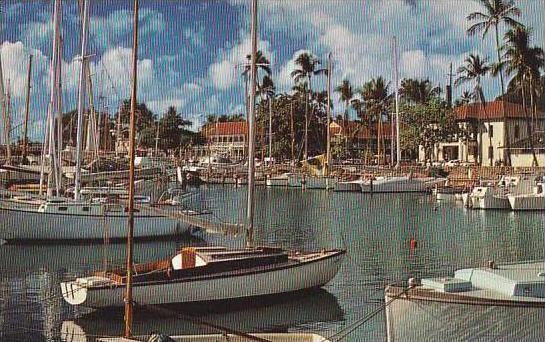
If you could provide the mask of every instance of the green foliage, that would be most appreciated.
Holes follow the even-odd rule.
[[[417,152],[419,146],[423,146],[428,156],[434,145],[439,142],[453,139],[456,135],[463,134],[454,116],[452,111],[448,109],[446,102],[438,99],[435,99],[427,103],[411,105],[404,105],[402,109],[401,122],[401,134],[400,138],[401,144],[401,148],[405,151]]]
[[[190,121],[184,120],[174,107],[169,107],[167,111],[159,121],[158,123],[159,127],[159,141],[158,146],[165,151],[183,146],[187,146],[195,135],[195,133],[185,129],[193,124]]]

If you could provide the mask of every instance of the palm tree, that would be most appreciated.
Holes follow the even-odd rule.
[[[499,25],[503,23],[510,27],[519,27],[523,25],[513,18],[520,17],[521,13],[520,9],[516,6],[514,0],[479,0],[485,11],[484,12],[473,12],[467,16],[467,20],[472,21],[476,21],[467,31],[470,36],[482,31],[482,39],[484,39],[493,26],[495,35],[495,41],[497,57],[497,63],[501,65],[499,29]],[[506,161],[510,165],[510,151],[509,147],[510,143],[508,131],[506,124],[504,132],[504,140],[506,143],[505,155]],[[501,91],[501,96],[504,97],[505,93],[505,87],[503,73],[499,71]],[[503,114],[505,120],[505,111]]]
[[[348,111],[350,107],[352,101],[354,97],[354,92],[351,84],[348,79],[344,79],[340,85],[335,88],[335,92],[340,93],[340,101],[345,103],[345,111],[343,119],[345,127],[349,127],[348,122]],[[349,150],[348,149],[348,138],[351,132],[347,132],[345,142],[345,151]]]
[[[421,104],[429,102],[433,98],[437,96],[441,93],[441,87],[433,86],[429,79],[422,80],[414,79],[403,79],[401,82],[400,94],[404,99],[410,103],[417,103]]]
[[[533,145],[533,131],[531,125],[531,121],[528,115],[526,93],[526,87],[530,95],[530,105],[533,110],[535,116],[535,109],[534,96],[540,82],[540,70],[545,66],[545,54],[542,48],[529,46],[531,32],[527,29],[522,27],[518,27],[508,31],[505,36],[505,45],[503,48],[504,53],[503,56],[504,61],[498,66],[497,72],[505,71],[507,75],[515,74],[509,86],[519,88],[521,92],[523,106],[527,123],[527,133],[529,137],[530,148],[532,149],[534,166],[537,166],[537,157]]]
[[[301,54],[296,58],[295,63],[299,68],[296,69],[291,72],[291,77],[294,79],[295,83],[299,83],[305,79],[308,83],[308,91],[305,106],[305,132],[304,159],[306,160],[308,157],[308,127],[309,123],[308,120],[310,96],[312,92],[312,76],[327,73],[327,69],[322,68],[318,68],[320,62],[317,57],[310,53],[305,52]]]
[[[459,67],[457,71],[458,77],[455,82],[455,85],[458,86],[467,82],[471,81],[475,82],[473,93],[474,98],[478,99],[482,106],[483,112],[486,117],[486,103],[481,85],[481,78],[487,75],[491,71],[492,67],[488,62],[487,58],[482,58],[478,55],[470,54],[465,60],[465,64]],[[477,142],[478,156],[478,162],[482,164],[482,153],[480,145],[482,141],[482,128],[480,124],[480,117],[478,117],[478,126],[479,138]],[[490,164],[492,167],[493,161],[493,155],[489,152]],[[492,148],[492,143],[490,134],[488,134],[489,138],[489,148]],[[490,127],[490,121],[487,126]]]
[[[471,92],[467,90],[464,90],[461,95],[458,101],[459,105],[466,105],[470,103],[474,98],[474,94]]]
[[[389,93],[389,83],[386,83],[382,76],[377,78],[374,78],[364,84],[358,91],[362,97],[367,111],[376,118],[377,126],[377,152],[379,165],[383,160],[383,155],[385,155],[383,137],[382,122],[383,124],[382,115],[388,106],[387,103],[391,96]]]
[[[267,100],[269,109],[269,132],[268,136],[269,162],[269,166],[271,166],[272,160],[272,102],[275,95],[276,88],[273,81],[271,77],[267,75],[265,75],[262,80],[262,84],[260,86],[258,90],[262,101]]]
[[[348,79],[344,79],[340,85],[339,85],[335,88],[335,92],[339,93],[340,95],[340,101],[345,103],[345,106],[344,121],[348,121],[348,111],[350,107],[350,104],[354,96],[354,94],[352,86],[349,80]]]

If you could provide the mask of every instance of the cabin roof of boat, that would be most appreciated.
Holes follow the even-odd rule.
[[[485,277],[487,278],[492,276],[496,279],[503,281],[512,283],[535,282],[539,282],[545,284],[545,261],[537,261],[533,262],[518,263],[498,265],[493,268],[487,267],[471,268],[458,270],[455,274],[460,275],[467,273],[472,273],[471,281],[477,280],[476,277]]]

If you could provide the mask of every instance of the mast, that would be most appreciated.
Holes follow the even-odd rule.
[[[326,137],[326,154],[325,173],[325,177],[329,176],[329,171],[331,159],[330,142],[330,132],[331,110],[331,80],[332,74],[331,76],[332,70],[332,55],[331,51],[328,55],[328,65],[327,74],[328,78],[327,83],[328,81],[327,90],[327,125],[326,132],[327,130]]]
[[[129,188],[128,219],[127,254],[126,294],[125,299],[125,332],[124,336],[128,338],[132,335],[132,320],[133,310],[132,287],[133,250],[134,213],[134,196],[135,186],[134,182],[135,178],[134,174],[135,144],[135,132],[137,89],[137,69],[138,47],[138,0],[134,0],[133,33],[132,65],[131,104],[129,135],[129,157],[130,161],[129,172]]]
[[[400,132],[399,109],[399,74],[398,67],[397,44],[397,40],[395,36],[393,38],[393,47],[394,69],[395,95],[396,118],[395,122],[396,126],[396,163],[395,167],[396,169],[400,167],[401,156],[400,139]]]
[[[26,97],[25,108],[24,126],[23,131],[23,142],[22,159],[22,163],[25,164],[27,160],[28,136],[28,126],[29,112],[30,100],[31,82],[32,62],[33,56],[30,54],[29,59],[28,67]]]
[[[52,55],[50,67],[50,99],[48,109],[46,134],[44,140],[40,181],[40,191],[44,181],[45,158],[46,154],[49,161],[49,171],[47,177],[47,195],[52,197],[53,191],[53,181],[55,185],[56,194],[58,195],[60,191],[59,182],[59,176],[57,160],[57,156],[55,138],[56,134],[55,115],[59,107],[58,85],[60,78],[59,59],[61,58],[60,53],[60,18],[62,10],[62,4],[61,0],[55,0],[54,8],[53,23],[54,28],[53,39]]]
[[[7,152],[8,143],[6,126],[7,120],[6,95],[5,97],[4,81],[1,58],[0,59],[0,101],[2,118],[4,123],[3,139],[5,144],[6,152]],[[9,163],[9,157],[8,159],[7,157],[8,161]]]
[[[272,96],[269,96],[269,142],[269,146],[268,150],[269,158],[268,164],[269,170],[272,166],[272,142],[273,144],[272,135]]]
[[[7,165],[11,164],[11,156],[12,158],[11,149],[11,82],[9,78],[8,79],[7,84],[6,107],[5,127],[6,133],[6,143],[7,161]]]
[[[246,243],[247,247],[253,247],[254,215],[255,205],[254,201],[255,181],[255,114],[256,92],[256,82],[257,72],[256,68],[257,50],[257,0],[252,0],[251,13],[251,42],[252,46],[251,57],[250,86],[249,116],[248,121],[249,125],[248,130],[248,184],[247,211],[247,234]]]
[[[85,59],[87,55],[88,16],[89,0],[83,0],[83,20],[81,53],[79,85],[77,125],[76,148],[76,163],[75,182],[74,199],[79,201],[80,197],[81,184],[82,140],[82,134],[83,118],[84,104],[86,93],[85,85],[86,77]]]

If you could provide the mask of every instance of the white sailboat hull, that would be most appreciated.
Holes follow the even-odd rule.
[[[224,301],[288,293],[320,287],[328,283],[338,272],[343,257],[343,253],[309,262],[304,262],[295,266],[275,269],[263,272],[255,272],[238,275],[234,274],[226,276],[220,275],[201,280],[184,280],[162,283],[133,285],[133,300],[140,305],[157,304]],[[64,298],[69,304],[98,308],[124,306],[123,297],[126,286],[117,286],[93,288],[85,288],[76,281],[61,283],[61,290]]]
[[[407,177],[394,177],[376,180],[370,182],[362,183],[361,188],[364,193],[386,193],[425,192],[429,191],[430,187],[425,182],[418,179],[411,179]]]
[[[278,186],[282,186],[284,187],[288,186],[288,177],[286,176],[280,176],[278,177],[271,177],[266,180],[266,185],[270,187]]]
[[[125,239],[127,232],[127,215],[80,215],[47,213],[39,212],[35,210],[13,209],[0,208],[0,239],[9,241],[28,240],[101,240],[106,237],[112,239]],[[191,226],[164,216],[145,216],[135,215],[135,225],[134,236],[137,238],[166,236],[180,234],[188,231]]]
[[[336,182],[335,186],[334,191],[339,192],[362,192],[362,187],[363,181],[359,180],[355,181]]]

